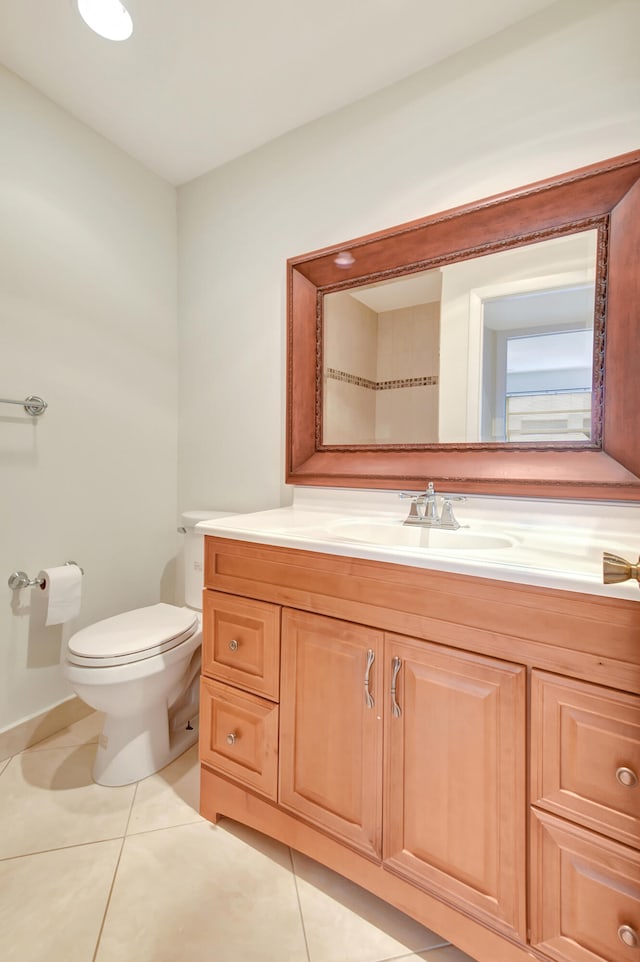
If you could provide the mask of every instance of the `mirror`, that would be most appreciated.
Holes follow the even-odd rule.
[[[592,397],[597,231],[591,230],[443,266],[396,279],[325,294],[322,307],[323,367],[321,389],[322,445],[377,445],[493,442],[516,443],[541,441],[562,443],[592,440],[598,425],[592,425]]]
[[[640,243],[640,153],[632,153],[517,190],[288,261],[287,482],[299,484],[417,489],[432,479],[440,489],[560,497],[640,499],[640,342],[638,323],[640,283],[636,254]]]

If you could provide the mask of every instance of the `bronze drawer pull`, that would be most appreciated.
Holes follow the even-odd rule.
[[[616,778],[621,785],[630,788],[636,787],[638,783],[638,775],[631,769],[622,765],[616,771]]]
[[[631,926],[624,924],[618,928],[618,935],[621,941],[627,946],[633,948],[637,948],[639,943],[638,934]]]

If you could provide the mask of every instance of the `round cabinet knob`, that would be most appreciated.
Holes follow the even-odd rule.
[[[636,786],[638,783],[638,776],[633,770],[627,767],[621,767],[616,770],[616,778],[621,785],[631,788]]]
[[[638,933],[630,926],[625,924],[618,927],[618,935],[620,939],[626,946],[634,948],[638,947],[639,942]]]
[[[229,649],[234,652],[238,650],[239,645],[237,640],[236,639],[232,639],[229,643]]]
[[[236,739],[236,735],[233,733],[229,733],[226,737],[227,744],[232,745],[235,743]]]

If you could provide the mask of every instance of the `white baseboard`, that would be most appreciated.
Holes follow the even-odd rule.
[[[74,695],[59,704],[12,727],[0,732],[0,761],[10,757],[28,748],[91,713],[92,709],[84,703],[81,699]]]

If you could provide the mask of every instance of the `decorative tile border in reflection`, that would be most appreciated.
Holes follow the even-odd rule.
[[[411,378],[375,382],[375,390],[386,390],[400,388],[407,388],[423,386],[438,386],[438,376],[424,376]]]
[[[328,368],[326,372],[326,378],[349,383],[375,391],[418,387],[425,386],[437,386],[439,381],[438,376],[428,376],[397,379],[382,381],[375,381],[332,368]]]
[[[327,368],[326,375],[327,378],[349,383],[372,390],[377,390],[377,382],[372,380],[355,375],[332,368]]]

